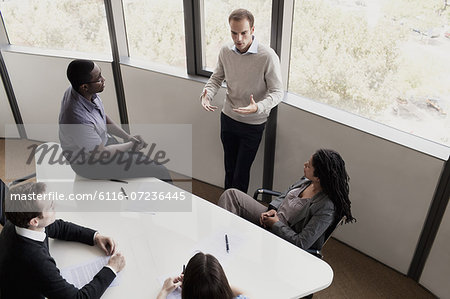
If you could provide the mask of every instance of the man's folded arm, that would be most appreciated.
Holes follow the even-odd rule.
[[[69,283],[62,277],[53,259],[49,256],[43,260],[41,258],[35,268],[35,272],[38,277],[37,282],[40,287],[41,293],[48,298],[64,299],[81,298],[87,299],[100,298],[116,276],[110,268],[105,266],[95,275],[91,282],[90,282],[80,289]]]
[[[76,224],[58,219],[53,223],[46,228],[46,232],[48,237],[61,240],[81,242],[82,243],[93,246],[94,244],[94,236],[96,231]]]

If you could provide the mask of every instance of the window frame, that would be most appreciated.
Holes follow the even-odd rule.
[[[202,40],[204,39],[204,0],[183,0],[184,4],[185,17],[186,47],[187,71],[189,75],[193,75],[207,77],[211,76],[212,72],[204,68],[205,55],[205,51],[203,48]],[[284,0],[272,0],[271,30],[270,37],[270,45],[280,57],[281,51],[282,31]]]
[[[397,128],[359,115],[352,112],[317,101],[315,99],[307,98],[299,94],[289,91],[288,87],[289,81],[289,71],[292,42],[292,33],[295,5],[295,0],[286,0],[290,6],[288,10],[285,9],[284,18],[290,17],[289,27],[289,40],[286,44],[285,38],[283,39],[282,56],[282,66],[283,64],[283,57],[287,62],[287,68],[282,69],[286,79],[285,85],[286,95],[283,101],[290,105],[324,118],[328,119],[337,123],[386,140],[442,160],[446,161],[450,159],[450,146],[428,139],[424,137],[412,134]],[[288,30],[284,28],[284,35]]]
[[[81,58],[90,59],[126,65],[199,82],[206,82],[207,78],[211,75],[210,71],[199,68],[202,64],[201,39],[201,6],[204,0],[183,0],[185,24],[186,44],[187,73],[167,67],[156,66],[149,62],[143,62],[129,57],[125,23],[124,22],[122,1],[103,0],[113,8],[107,11],[107,18],[113,22],[117,39],[118,55],[94,55],[82,52],[48,49],[43,49],[11,45],[1,13],[0,34],[0,46],[2,51],[23,53],[48,56]],[[324,104],[320,110],[310,107],[318,107],[315,101],[287,91],[284,102],[309,112],[334,121],[341,124],[387,140],[440,159],[447,160],[450,153],[450,147],[397,129]],[[271,45],[281,57],[282,73],[286,91],[287,77],[289,72],[290,54],[294,0],[272,0],[272,18]],[[14,103],[10,104],[15,107],[13,98],[9,100]],[[276,22],[274,16],[278,16]],[[110,25],[107,29],[112,30]]]

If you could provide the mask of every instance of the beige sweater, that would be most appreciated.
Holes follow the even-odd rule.
[[[237,121],[249,124],[260,124],[266,121],[271,109],[281,102],[284,95],[279,58],[271,48],[258,44],[257,53],[253,53],[239,54],[232,50],[232,46],[227,45],[222,47],[220,51],[217,65],[213,73],[205,86],[209,100],[212,100],[217,93],[224,79],[227,84],[227,91],[222,111],[224,114]],[[244,115],[234,112],[232,108],[244,107],[250,105],[250,96],[252,95],[258,107],[258,111],[252,114]]]

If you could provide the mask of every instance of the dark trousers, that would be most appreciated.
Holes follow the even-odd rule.
[[[247,124],[236,121],[227,116],[223,113],[221,113],[221,136],[224,152],[225,178],[225,189],[234,188],[238,189],[245,193],[247,192],[249,183],[250,173],[250,169],[256,155],[262,136],[265,127],[265,123],[257,125]]]
[[[91,179],[122,179],[131,178],[154,177],[167,182],[172,182],[169,172],[165,166],[154,162],[149,163],[144,161],[138,154],[126,153],[122,153],[124,154],[119,161],[119,159],[115,159],[107,161],[95,161],[95,163],[90,163],[86,161],[83,163],[72,162],[71,165],[72,169],[79,175]]]

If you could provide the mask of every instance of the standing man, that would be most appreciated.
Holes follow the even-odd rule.
[[[246,193],[248,188],[250,173],[250,169],[256,155],[262,136],[266,122],[272,108],[281,102],[284,95],[279,58],[271,48],[260,44],[254,36],[254,18],[251,12],[245,9],[236,9],[229,15],[229,23],[234,46],[223,46],[220,51],[216,68],[207,83],[201,96],[201,104],[206,111],[213,111],[218,108],[210,104],[225,79],[227,83],[227,91],[221,115],[221,138],[224,150],[225,178],[225,189],[236,188]]]

